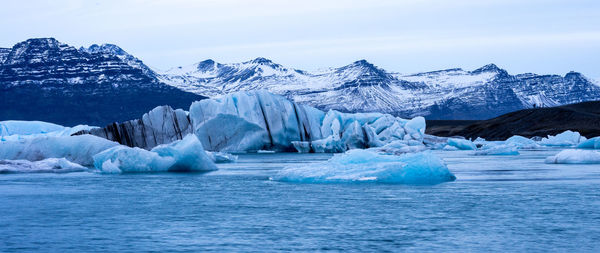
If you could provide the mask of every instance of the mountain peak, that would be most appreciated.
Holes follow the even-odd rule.
[[[196,67],[197,70],[205,72],[214,70],[216,64],[217,64],[214,60],[210,59],[208,59],[198,63]]]
[[[270,60],[266,58],[262,57],[258,57],[254,59],[249,62],[259,64],[270,65],[274,63]]]
[[[90,53],[106,53],[123,56],[124,55],[129,55],[128,53],[118,46],[113,44],[103,44],[101,45],[93,44],[87,48],[82,47],[81,46],[80,51],[84,51]]]

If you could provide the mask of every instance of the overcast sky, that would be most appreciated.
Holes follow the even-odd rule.
[[[378,66],[394,72],[408,73],[458,67],[470,70],[489,63],[495,63],[513,74],[527,72],[564,74],[573,69],[595,79],[600,79],[600,1],[594,0],[555,1],[551,0],[452,0],[407,0],[351,1],[304,0],[300,1],[266,0],[261,1],[239,0],[214,0],[194,1],[172,0],[105,0],[101,1],[65,0],[31,1],[4,1],[0,6],[0,47],[9,47],[18,42],[34,37],[54,37],[63,42],[77,47],[105,43],[117,44],[152,67],[161,69],[190,64],[210,58],[220,62],[238,62],[261,56],[287,66],[308,70],[342,66],[359,59],[366,59]]]

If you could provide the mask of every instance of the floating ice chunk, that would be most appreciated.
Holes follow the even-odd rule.
[[[21,135],[42,134],[56,131],[60,131],[65,129],[65,127],[56,124],[39,121],[25,121],[10,120],[6,121],[0,121],[0,136]]]
[[[342,183],[365,182],[391,183],[398,184],[436,184],[455,180],[456,178],[447,168],[443,161],[429,152],[424,152],[399,155],[383,155],[372,151],[355,149],[342,154],[337,154],[326,162],[298,167],[288,167],[278,172],[271,180],[290,182],[309,183]]]
[[[568,130],[555,136],[548,136],[547,138],[543,138],[540,142],[540,144],[548,146],[571,146],[579,144],[580,142],[584,140],[581,135],[577,132],[573,132],[573,131]]]
[[[59,137],[47,136],[40,136],[13,141],[8,141],[0,142],[0,159],[37,161],[49,158],[65,158],[72,162],[86,166],[93,164],[93,156],[105,150],[118,145],[119,144],[99,137],[88,135],[80,135],[78,136],[63,136]]]
[[[74,127],[66,127],[50,123],[38,121],[2,121],[0,124],[0,141],[16,141],[28,138],[33,138],[43,136],[70,136],[75,133],[84,130],[92,129],[97,127],[85,125],[78,125]]]
[[[33,162],[25,160],[0,160],[0,174],[3,173],[60,173],[77,172],[86,171],[87,168],[75,163],[71,162],[64,158],[50,158],[39,161],[35,161]]]
[[[475,151],[473,155],[519,155],[519,152],[517,151],[517,147],[510,145],[505,145],[500,145],[492,146],[488,148]]]
[[[581,142],[577,147],[577,148],[586,149],[600,149],[600,137],[595,137]]]
[[[149,151],[139,148],[132,148],[120,145],[104,151],[94,156],[94,166],[102,172],[107,173],[138,172],[160,172],[171,171],[176,172],[209,171],[217,169],[213,161],[204,151],[202,145],[195,135],[191,134],[185,137],[181,140],[168,144],[160,145]]]
[[[545,163],[554,164],[600,164],[600,152],[591,150],[585,150],[567,149],[569,150],[564,150],[558,153],[557,155],[548,157],[546,158]]]
[[[522,136],[516,135],[509,138],[505,141],[504,142],[505,144],[517,147],[520,149],[537,149],[542,147],[533,140],[524,137]]]
[[[271,150],[258,150],[257,153],[262,154],[271,154],[276,153],[275,151]]]
[[[476,150],[477,148],[475,144],[469,140],[454,138],[449,138],[447,142],[448,145],[453,146],[459,149],[460,150]]]
[[[214,163],[229,163],[236,162],[238,158],[238,156],[227,153],[221,152],[213,152],[205,151]]]

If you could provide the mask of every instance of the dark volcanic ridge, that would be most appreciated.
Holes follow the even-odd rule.
[[[588,138],[591,137],[600,136],[600,101],[591,101],[561,106],[546,108],[526,109],[508,113],[492,119],[479,121],[429,121],[426,130],[427,134],[442,136],[462,136],[473,139],[480,137],[490,140],[504,140],[514,135],[519,135],[527,137],[554,135],[568,130],[577,131]]]

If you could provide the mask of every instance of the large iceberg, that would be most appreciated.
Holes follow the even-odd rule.
[[[315,164],[311,164],[299,167],[288,167],[280,171],[270,179],[272,180],[288,182],[309,183],[342,183],[365,182],[390,183],[397,184],[436,184],[455,180],[456,178],[448,169],[443,161],[428,151],[424,152],[399,155],[386,155],[368,150],[353,149],[341,154],[337,154],[326,162]]]
[[[93,164],[93,156],[105,150],[118,145],[119,144],[99,137],[90,135],[70,136],[45,136],[43,135],[34,137],[17,140],[12,140],[0,142],[0,159],[13,160],[21,160],[38,161],[50,158],[65,158],[72,162],[86,166]]]
[[[109,149],[97,154],[93,158],[95,168],[104,173],[143,172],[184,172],[209,171],[217,169],[213,161],[204,150],[200,142],[195,135],[191,134],[180,140],[167,144],[157,146],[150,151],[135,147],[133,148],[121,145]]]
[[[595,137],[587,140],[583,141],[577,145],[577,148],[586,149],[600,149],[600,137]]]
[[[64,158],[49,158],[40,161],[14,160],[0,160],[0,173],[60,173],[77,172],[86,171],[87,168],[75,163],[71,162]]]
[[[548,136],[547,138],[543,138],[540,142],[540,144],[548,146],[571,146],[579,144],[582,141],[586,140],[586,138],[580,135],[580,133],[568,130],[555,136]]]
[[[569,150],[564,150],[560,152],[556,155],[552,156],[546,158],[545,162],[551,164],[600,164],[600,152],[591,150],[587,150],[567,149]]]
[[[80,134],[91,134],[112,140],[131,147],[140,147],[148,150],[157,145],[169,143],[191,133],[196,134],[206,151],[251,152],[260,150],[313,152],[343,152],[349,149],[379,147],[396,140],[410,140],[423,141],[425,126],[425,118],[419,117],[409,120],[398,118],[391,115],[378,113],[344,113],[332,110],[326,113],[315,108],[297,104],[281,96],[272,94],[265,90],[235,92],[218,98],[197,101],[192,104],[188,113],[182,110],[173,110],[168,106],[158,107],[144,115],[141,119],[110,125],[104,128],[81,132]]]

